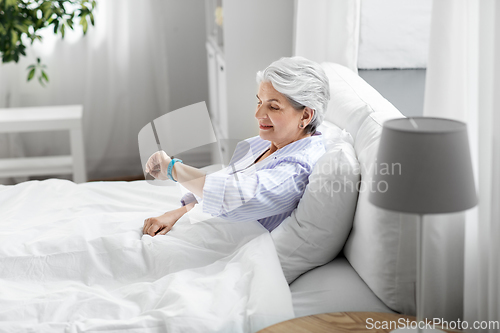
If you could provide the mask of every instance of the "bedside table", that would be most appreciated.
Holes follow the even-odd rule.
[[[63,155],[36,157],[14,158],[4,158],[0,159],[0,177],[33,176],[65,174],[73,174],[73,182],[78,183],[87,182],[86,172],[82,128],[83,105],[70,105],[68,106],[53,106],[0,109],[0,133],[25,132],[56,131],[69,131],[69,139],[71,155]]]
[[[394,321],[399,324],[398,320],[404,321],[409,320],[411,322],[417,319],[413,316],[402,315],[389,313],[369,312],[340,312],[336,313],[329,313],[313,315],[293,319],[270,326],[257,333],[306,333],[310,332],[319,333],[330,333],[334,332],[357,333],[365,332],[378,333],[389,332],[398,327],[394,327],[387,329],[380,329],[371,328],[371,323],[380,322],[376,325],[379,326],[384,322]],[[446,330],[444,332],[456,332],[458,331]],[[369,317],[371,320],[366,324]]]

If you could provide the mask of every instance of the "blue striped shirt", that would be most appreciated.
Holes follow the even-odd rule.
[[[307,185],[309,176],[317,160],[324,154],[325,150],[321,133],[316,131],[315,135],[293,142],[276,151],[258,163],[253,163],[257,158],[267,151],[271,143],[256,136],[243,141],[238,144],[228,167],[224,169],[206,176],[203,191],[203,211],[212,215],[226,218],[232,221],[241,221],[258,220],[267,230],[271,231],[279,225],[296,207]],[[181,199],[183,205],[195,200],[193,194],[189,193]]]

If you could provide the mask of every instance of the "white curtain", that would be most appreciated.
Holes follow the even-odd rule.
[[[80,104],[84,106],[83,128],[88,178],[112,177],[142,174],[137,143],[137,134],[144,125],[169,110],[169,93],[166,56],[167,30],[164,25],[165,1],[159,0],[105,0],[98,2],[95,17],[95,27],[90,27],[85,38],[79,28],[77,32],[67,32],[64,41],[47,30],[43,43],[36,43],[28,49],[28,56],[16,64],[12,63],[0,65],[0,107],[12,107]],[[66,133],[47,132],[0,136],[0,157],[39,156],[69,154],[69,138]],[[50,83],[44,88],[36,82],[26,83],[26,67],[34,61],[39,56],[47,66]]]
[[[433,3],[431,34],[425,93],[424,115],[448,118],[464,121],[468,124],[471,151],[479,197],[479,206],[464,213],[428,217],[426,221],[425,250],[425,317],[442,317],[449,321],[459,318],[466,320],[471,331],[497,332],[495,328],[474,329],[473,325],[476,320],[500,320],[500,215],[500,139],[500,100],[499,96],[500,85],[500,3],[494,0],[440,0]]]
[[[357,65],[359,41],[360,13],[360,0],[296,0],[295,17],[295,23],[294,54],[298,56],[302,56],[317,62],[333,62],[341,64],[349,68],[357,73]]]

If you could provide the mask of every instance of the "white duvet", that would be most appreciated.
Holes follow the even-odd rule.
[[[31,181],[12,186],[0,186],[0,332],[253,332],[270,325],[294,317],[290,292],[280,266],[272,240],[268,232],[256,221],[240,223],[218,220],[194,223],[185,215],[167,235],[151,237],[142,234],[143,220],[179,206],[180,189],[176,186],[160,187],[149,185],[145,181],[129,182],[97,182],[76,185],[70,181],[51,179],[44,181]]]

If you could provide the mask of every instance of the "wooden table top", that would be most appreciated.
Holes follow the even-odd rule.
[[[334,332],[345,333],[361,332],[382,333],[387,333],[410,323],[417,320],[414,316],[401,315],[389,313],[367,312],[340,312],[336,313],[330,313],[320,314],[297,318],[276,324],[259,331],[258,333],[306,333],[310,332],[319,333],[330,333]],[[392,323],[393,327],[386,327]],[[447,330],[445,332],[454,332]]]

